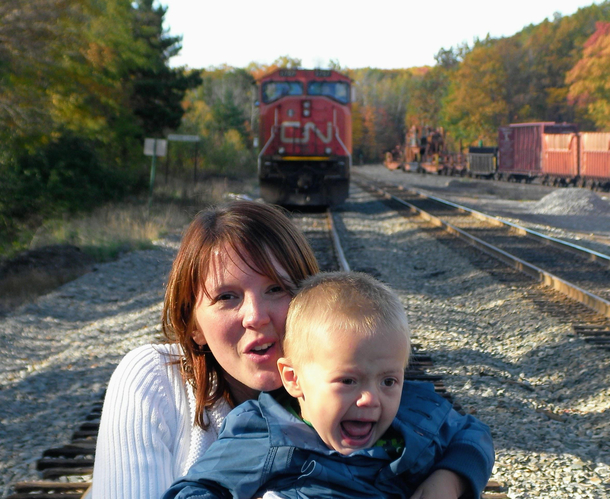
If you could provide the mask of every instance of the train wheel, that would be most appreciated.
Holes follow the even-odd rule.
[[[262,180],[260,180],[259,183],[260,190],[260,194],[263,200],[268,203],[275,204],[281,204],[284,196],[280,185]]]

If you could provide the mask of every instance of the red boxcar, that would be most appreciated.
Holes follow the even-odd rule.
[[[578,175],[578,134],[573,132],[554,134],[548,133],[543,134],[543,162],[542,167],[543,173],[547,180],[553,179],[572,180],[576,179]]]
[[[267,202],[285,205],[330,205],[342,203],[348,197],[350,169],[352,162],[351,97],[351,79],[333,70],[279,69],[259,79],[260,116],[259,131],[261,149],[258,160],[258,174],[262,197]]]
[[[580,171],[581,183],[590,185],[597,184],[607,188],[610,184],[610,132],[581,132],[580,137]]]
[[[578,151],[577,126],[570,124],[559,124],[551,122],[513,124],[500,128],[498,141],[499,151],[499,157],[498,172],[499,176],[517,180],[532,180],[539,176],[545,176],[551,178],[574,178],[578,173]]]

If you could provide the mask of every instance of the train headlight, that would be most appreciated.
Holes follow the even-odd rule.
[[[333,150],[329,147],[328,147],[326,148],[325,149],[325,154],[330,155],[332,151]]]
[[[308,109],[304,109],[303,112],[303,116],[307,117],[310,116],[310,110]]]
[[[309,101],[303,101],[303,108],[307,109],[310,108],[311,104],[311,102]]]
[[[285,149],[284,147],[280,147],[278,150],[279,154],[283,154],[285,153]]]

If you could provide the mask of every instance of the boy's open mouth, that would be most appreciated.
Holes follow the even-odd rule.
[[[344,437],[349,440],[358,441],[366,441],[370,436],[372,432],[375,423],[371,421],[343,421],[341,424],[341,429]]]

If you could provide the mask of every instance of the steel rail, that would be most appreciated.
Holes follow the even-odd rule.
[[[330,208],[327,208],[327,221],[331,237],[333,244],[333,248],[339,265],[342,271],[350,271],[350,267],[345,257],[335,225],[334,220],[334,216]]]
[[[367,187],[372,187],[384,197],[405,206],[411,211],[434,225],[442,228],[448,232],[453,234],[480,250],[529,276],[579,302],[605,316],[610,318],[610,302],[579,287],[508,253],[446,222],[439,218],[424,211],[410,203],[391,194],[376,185],[368,184]],[[458,205],[454,205],[468,212],[476,211]],[[371,182],[371,180],[359,174],[359,177]],[[499,219],[491,217],[497,221],[504,222]],[[488,216],[478,212],[477,213],[486,217]],[[445,204],[454,204],[444,201]]]
[[[490,223],[496,226],[503,226],[520,235],[526,236],[562,250],[571,252],[592,261],[596,261],[610,268],[610,256],[595,251],[590,249],[549,236],[502,219],[452,202],[447,200],[436,197],[417,190],[398,185],[398,189],[415,194],[425,199],[431,200],[469,214],[476,218]],[[364,175],[358,174],[360,176],[374,182],[376,180],[368,178]]]
[[[431,359],[425,354],[413,352],[409,365],[405,374],[405,379],[432,382],[437,393],[450,401],[456,410],[463,411],[460,405],[451,396],[447,391],[442,376],[427,374],[426,369],[432,365]],[[337,232],[332,210],[329,207],[326,212],[327,216],[327,221],[333,245],[333,249],[339,265],[342,271],[350,271],[350,267],[343,251],[340,239]],[[494,480],[489,480],[485,488],[479,499],[507,499],[508,497],[505,484]]]

